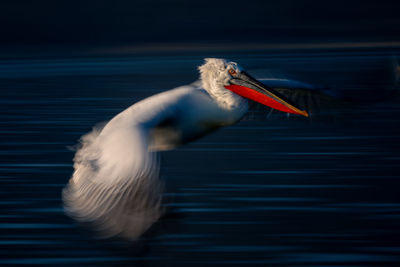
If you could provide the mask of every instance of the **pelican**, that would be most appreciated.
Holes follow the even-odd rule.
[[[275,91],[249,75],[236,63],[222,59],[208,58],[200,68],[200,82],[180,87],[152,96],[133,105],[117,115],[101,128],[97,128],[81,138],[81,143],[74,158],[74,172],[68,184],[63,191],[63,200],[66,213],[78,221],[92,224],[104,238],[116,236],[131,240],[137,239],[165,212],[162,203],[163,184],[159,178],[159,151],[173,149],[207,134],[221,127],[231,125],[239,121],[248,112],[248,99],[284,112],[308,117],[307,111],[302,110]]]

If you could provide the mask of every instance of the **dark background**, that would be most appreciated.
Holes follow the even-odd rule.
[[[400,121],[399,78],[400,30],[399,1],[160,1],[0,1],[0,265],[157,266],[399,266],[400,258],[400,181]],[[353,100],[344,115],[333,112],[333,121],[298,120],[279,116],[257,121],[242,121],[173,151],[162,153],[161,175],[167,185],[165,197],[174,201],[168,205],[171,212],[138,242],[131,243],[118,240],[98,240],[91,230],[78,225],[64,214],[60,193],[73,172],[74,144],[97,123],[106,121],[139,100],[160,92],[192,82],[198,78],[197,67],[209,56],[232,59],[260,77],[290,78],[306,82]]]
[[[259,1],[254,0],[242,1],[235,0],[229,1],[161,1],[99,1],[1,1],[0,6],[0,30],[1,46],[58,45],[71,45],[75,46],[88,45],[96,46],[107,45],[132,45],[154,43],[209,43],[222,42],[227,44],[238,43],[262,43],[266,44],[294,42],[300,43],[349,42],[388,42],[399,41],[400,32],[399,1],[378,1],[374,0],[356,1],[352,0],[322,1],[303,0]]]

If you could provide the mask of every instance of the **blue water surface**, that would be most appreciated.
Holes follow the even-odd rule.
[[[100,240],[87,228],[78,225],[65,215],[62,208],[61,191],[73,172],[73,148],[81,136],[91,130],[94,125],[108,120],[140,99],[197,80],[196,68],[207,55],[90,57],[5,60],[0,61],[0,185],[0,265],[19,264],[23,265],[164,266],[196,266],[213,265],[236,266],[395,266],[400,263],[400,193],[400,102],[396,94],[385,93],[397,82],[391,72],[396,51],[304,51],[295,52],[236,54],[218,55],[232,58],[248,69],[265,69],[314,84],[321,84],[345,95],[359,97],[361,103],[354,104],[352,113],[338,121],[320,122],[285,119],[281,120],[243,121],[232,127],[225,128],[177,150],[163,153],[161,174],[167,185],[165,196],[173,201],[168,205],[169,213],[139,241],[130,243],[119,240]]]

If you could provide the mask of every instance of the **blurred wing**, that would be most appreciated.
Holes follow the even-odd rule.
[[[150,151],[154,136],[152,132],[158,126],[167,124],[176,117],[187,95],[193,92],[193,86],[186,86],[149,97],[133,105],[113,118],[103,129],[95,129],[81,139],[81,145],[77,151],[74,160],[74,173],[63,193],[65,211],[78,221],[94,225],[104,237],[119,236],[129,239],[136,239],[148,229],[163,214],[162,201],[163,184],[159,178],[159,162],[157,152]]]
[[[336,120],[340,115],[343,104],[328,91],[321,88],[319,88],[307,83],[285,79],[263,78],[265,79],[257,79],[291,102],[297,107],[308,112],[309,116],[308,118],[287,113],[282,112],[265,106],[253,101],[249,102],[249,111],[243,120],[266,120],[287,118],[299,120]]]
[[[266,69],[249,70],[250,74],[292,102],[301,109],[306,109],[310,116],[307,118],[277,111],[254,102],[250,102],[250,111],[244,120],[254,120],[279,119],[286,118],[298,120],[325,121],[335,121],[355,118],[364,112],[365,108],[369,109],[372,105],[398,98],[400,94],[400,73],[399,60],[393,57],[389,62],[385,59],[384,61],[377,61],[375,65],[369,66],[360,70],[360,66],[356,67],[357,71],[355,74],[352,65],[348,68],[341,69],[338,73],[339,78],[339,82],[330,80],[331,88],[320,87],[310,84],[289,79],[283,74],[278,71],[273,71]],[[314,73],[314,75],[321,75],[321,73]],[[342,83],[345,79],[346,83]]]
[[[119,236],[130,239],[135,239],[148,229],[162,214],[161,203],[162,184],[159,179],[159,164],[157,154],[153,152],[148,152],[148,131],[137,126],[135,127],[116,127],[103,133],[100,129],[96,129],[82,138],[80,147],[77,151],[74,160],[74,173],[63,193],[64,206],[67,213],[77,221],[94,225],[103,237]]]

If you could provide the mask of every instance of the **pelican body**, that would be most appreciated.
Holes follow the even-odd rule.
[[[172,149],[205,135],[220,127],[231,125],[240,120],[247,113],[249,99],[285,112],[308,116],[307,112],[297,108],[275,92],[246,73],[237,63],[215,58],[206,60],[204,65],[200,66],[201,81],[152,96],[137,103],[115,116],[102,128],[96,128],[90,133],[82,137],[80,146],[74,158],[74,172],[63,193],[64,206],[67,213],[78,221],[93,224],[103,237],[119,236],[131,240],[136,239],[142,234],[163,214],[162,197],[163,185],[159,178],[159,168],[158,151]]]

